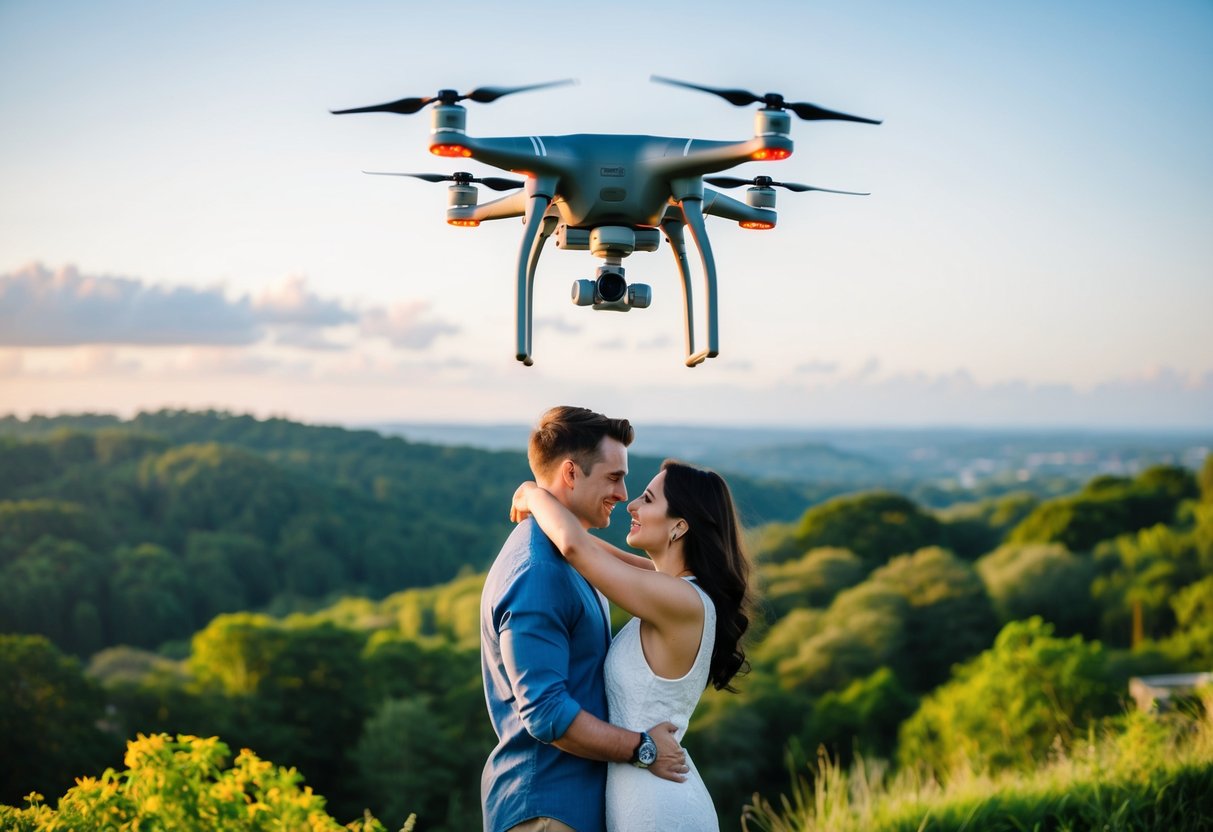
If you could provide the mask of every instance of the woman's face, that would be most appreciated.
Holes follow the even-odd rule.
[[[660,551],[669,545],[671,535],[677,526],[681,530],[682,521],[668,516],[668,505],[664,492],[664,481],[666,473],[664,469],[655,476],[640,496],[627,505],[627,509],[631,517],[631,524],[627,538],[628,545],[649,552]]]

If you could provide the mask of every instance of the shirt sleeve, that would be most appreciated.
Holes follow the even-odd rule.
[[[582,707],[567,692],[570,666],[570,608],[567,582],[558,570],[533,563],[517,574],[496,605],[494,619],[499,635],[503,665],[515,698],[514,705],[526,730],[539,742],[550,743],[563,735]]]

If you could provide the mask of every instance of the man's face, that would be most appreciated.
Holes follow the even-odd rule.
[[[586,475],[576,463],[574,487],[569,494],[568,507],[586,528],[604,528],[609,525],[611,512],[615,504],[627,500],[625,481],[627,470],[627,447],[609,435],[603,439],[599,447],[600,458]]]

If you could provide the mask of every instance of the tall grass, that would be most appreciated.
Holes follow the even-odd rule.
[[[963,766],[946,773],[942,781],[920,770],[891,771],[885,762],[857,755],[855,763],[846,770],[822,750],[807,776],[796,776],[789,794],[780,798],[777,805],[756,795],[743,814],[742,827],[747,832],[961,832],[1065,832],[1083,830],[1151,832],[1207,832],[1213,829],[1213,701],[1206,699],[1204,708],[1188,714],[1147,715],[1133,712],[1088,733],[1086,739],[1068,748],[1056,744],[1049,760],[1030,772],[978,772]]]

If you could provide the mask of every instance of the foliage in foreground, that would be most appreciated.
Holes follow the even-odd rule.
[[[1213,828],[1213,699],[1207,691],[1201,714],[1149,715],[1133,712],[1108,724],[1099,738],[1093,727],[1085,738],[1070,745],[1056,744],[1053,760],[1028,773],[978,774],[967,768],[953,769],[945,785],[919,771],[905,769],[892,776],[883,762],[860,758],[848,770],[821,751],[810,778],[798,777],[778,806],[756,795],[741,821],[744,832],[947,832],[963,830],[1018,832],[1025,830],[1138,830],[1142,832],[1198,832]]]
[[[29,795],[24,810],[0,805],[0,828],[20,832],[96,829],[116,830],[155,829],[240,831],[249,830],[359,830],[363,832],[386,832],[384,825],[368,813],[362,819],[343,826],[325,812],[325,799],[302,784],[303,777],[293,768],[280,767],[260,759],[248,749],[239,752],[230,768],[225,768],[230,749],[218,739],[158,734],[139,737],[128,744],[123,772],[107,769],[99,778],[83,777],[58,802],[57,809],[46,805],[37,793]],[[412,817],[405,824],[402,832],[413,829]]]

